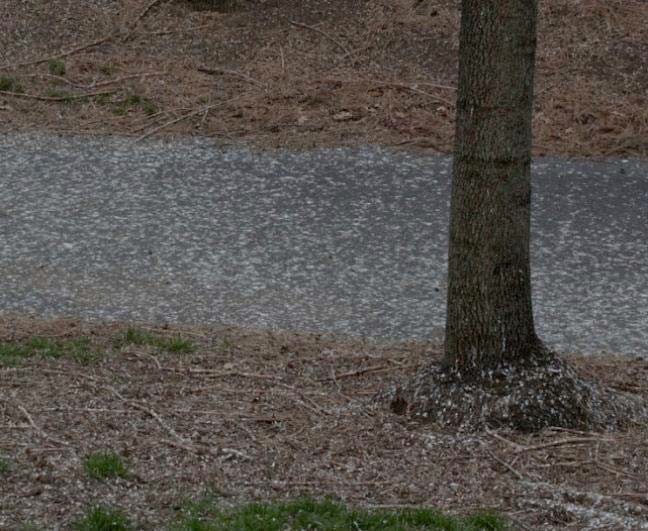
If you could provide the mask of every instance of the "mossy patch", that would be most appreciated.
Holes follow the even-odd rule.
[[[19,93],[24,93],[24,89],[20,82],[16,78],[7,76],[0,76],[0,91]]]
[[[64,76],[66,73],[66,66],[64,61],[57,59],[52,59],[48,61],[48,70],[50,74],[58,76]]]

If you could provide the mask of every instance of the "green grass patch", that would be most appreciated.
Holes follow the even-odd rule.
[[[9,460],[7,458],[0,456],[0,476],[2,476],[8,474],[11,470],[11,464]]]
[[[193,10],[200,11],[205,11],[228,12],[237,10],[240,6],[240,0],[186,0],[189,5]]]
[[[58,76],[64,76],[66,72],[66,66],[63,60],[56,59],[52,59],[48,61],[48,70],[50,74]]]
[[[186,354],[194,352],[196,349],[195,345],[189,340],[183,338],[179,335],[171,337],[160,337],[145,331],[134,328],[128,328],[124,334],[116,339],[114,343],[116,348],[120,348],[126,345],[151,346],[157,349],[173,353]]]
[[[225,351],[229,352],[233,349],[234,345],[233,341],[229,338],[227,337],[223,337],[221,343],[222,343],[222,347]]]
[[[102,480],[114,478],[118,477],[125,478],[129,476],[128,468],[120,456],[113,452],[107,451],[93,453],[84,460],[84,469],[88,476],[94,479]]]
[[[76,531],[129,531],[135,529],[129,518],[120,510],[113,508],[99,505],[89,508],[84,516],[74,522],[71,527]]]
[[[103,74],[107,76],[109,76],[113,74],[117,71],[117,69],[114,65],[108,64],[104,64],[99,67],[99,71]]]
[[[182,518],[172,529],[179,531],[219,531],[224,530],[249,531],[315,530],[407,531],[424,530],[467,531],[503,531],[507,528],[504,520],[493,514],[485,512],[464,518],[457,518],[444,515],[438,511],[426,508],[394,510],[352,510],[339,503],[330,500],[318,501],[306,498],[288,502],[272,503],[254,503],[233,509],[223,510],[218,508],[215,502],[207,499],[188,505]]]
[[[64,357],[73,359],[81,363],[88,363],[95,360],[99,355],[91,349],[89,338],[83,337],[65,340],[57,340],[35,336],[25,341],[19,342],[8,342],[0,343],[0,365],[12,366],[27,358],[35,357],[48,358],[60,358]]]
[[[18,93],[24,93],[24,88],[16,78],[4,76],[0,76],[0,91],[4,91]]]

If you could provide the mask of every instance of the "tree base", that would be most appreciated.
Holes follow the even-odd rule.
[[[477,380],[466,381],[450,369],[439,364],[430,366],[423,370],[408,384],[390,390],[381,397],[388,400],[392,411],[430,422],[439,426],[468,431],[480,431],[484,429],[507,428],[525,432],[534,432],[550,426],[584,430],[602,430],[621,429],[631,423],[645,421],[648,416],[647,404],[632,395],[613,391],[583,380],[562,359],[552,356],[545,362],[534,366],[504,367]]]

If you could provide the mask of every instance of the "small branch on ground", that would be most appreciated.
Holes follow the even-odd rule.
[[[268,380],[280,382],[280,378],[274,376],[257,373],[244,372],[238,371],[223,371],[208,369],[186,369],[164,368],[165,371],[196,375],[203,375],[215,378],[224,377],[239,377],[257,379]]]
[[[107,385],[105,388],[119,398],[119,399],[137,409],[146,413],[157,421],[160,426],[164,429],[179,443],[183,445],[183,447],[192,447],[191,443],[178,434],[175,430],[166,424],[159,414],[152,409],[142,405],[135,401],[126,398],[114,388]]]
[[[506,443],[514,447],[518,451],[527,449],[527,447],[519,444],[504,437],[500,435],[496,432],[485,428],[485,432],[490,436]]]
[[[624,470],[621,470],[603,463],[598,460],[594,460],[594,464],[603,470],[612,473],[616,475],[621,475],[639,481],[643,481],[646,479],[639,476],[631,473]]]
[[[25,417],[32,428],[44,438],[52,442],[65,446],[70,446],[70,444],[66,442],[51,436],[36,424],[31,415],[22,405],[17,405],[17,407]]]
[[[95,83],[87,88],[96,88],[110,85],[122,82],[129,79],[150,77],[157,76],[164,76],[169,74],[165,72],[144,72],[142,73],[133,74],[97,83]]]
[[[267,85],[245,74],[235,71],[226,69],[218,68],[201,67],[203,66],[197,68],[198,71],[212,75],[218,75],[220,74],[229,75],[243,79],[264,89],[267,90]]]
[[[137,143],[173,125],[182,121],[201,114],[213,108],[219,107],[240,99],[240,97],[236,97],[225,101],[202,107],[165,123],[136,138],[134,142]]]
[[[170,334],[176,336],[179,334],[182,335],[189,335],[201,338],[208,338],[209,336],[205,334],[190,331],[183,329],[179,331],[176,329],[166,329],[157,327],[143,326],[142,325],[141,329],[150,331],[152,332]]]
[[[490,455],[490,457],[494,460],[501,464],[508,470],[514,474],[518,479],[522,480],[529,479],[510,464],[503,459],[499,458],[496,454],[486,448],[486,452]]]
[[[79,46],[70,50],[53,55],[26,62],[20,63],[1,65],[0,70],[8,70],[26,66],[31,66],[66,57],[104,43],[113,38],[113,34],[110,34],[99,39]]]
[[[323,83],[363,84],[372,85],[370,88],[391,88],[404,90],[423,95],[436,100],[447,105],[451,108],[455,108],[455,102],[438,95],[420,89],[414,85],[420,84],[446,90],[457,90],[452,87],[423,82],[404,83],[382,80],[360,79],[349,79],[327,78],[313,80],[316,82]]]
[[[262,481],[244,482],[244,486],[269,486],[273,487],[310,486],[318,487],[324,485],[335,485],[340,484],[358,486],[372,486],[393,485],[393,481],[384,481],[380,480],[372,481],[350,481],[341,479],[339,480],[331,480],[323,479],[321,480],[299,481],[288,481],[274,480]]]
[[[390,82],[382,82],[375,85],[376,88],[382,87],[398,89],[405,90],[415,93],[420,94],[445,104],[446,105],[451,108],[455,106],[455,102],[447,99],[432,93],[427,92],[410,85],[400,83]]]
[[[645,506],[647,495],[640,493],[616,493],[608,495],[596,492],[584,491],[574,487],[554,484],[546,481],[525,481],[521,483],[530,490],[535,490],[544,489],[564,497],[575,498],[583,500],[587,500],[596,505],[601,503],[603,500],[608,501],[613,504],[624,504],[636,514],[644,514],[648,513],[648,508]],[[637,499],[640,503],[633,503]],[[624,499],[632,501],[623,501]]]
[[[165,30],[146,32],[141,32],[140,35],[151,36],[159,36],[170,35],[180,33],[192,33],[197,31],[214,27],[213,22],[208,24],[200,25],[191,27],[172,30]]]
[[[88,90],[95,87],[93,87],[81,84],[78,82],[63,77],[50,74],[26,74],[21,76],[27,78],[35,78],[50,79],[57,82],[64,83],[70,86],[80,89]]]
[[[153,361],[156,366],[158,370],[162,371],[164,369],[163,368],[156,356],[147,353],[146,356],[147,357]],[[131,353],[139,359],[143,359],[144,355],[140,354],[136,352]]]
[[[280,387],[288,390],[294,393],[302,400],[297,402],[316,414],[331,415],[329,411],[323,408],[295,387],[281,381],[281,378],[270,375],[237,371],[220,371],[205,369],[189,369],[185,370],[166,368],[161,369],[165,371],[193,374],[200,374],[215,378],[224,377],[240,377],[272,381],[276,387]]]
[[[396,367],[390,367],[383,365],[369,367],[335,375],[335,379],[343,379],[358,376],[369,373],[373,373],[389,371],[400,370],[411,368],[419,366],[419,363],[400,365]],[[326,380],[330,380],[333,378],[331,377],[323,379]]]
[[[93,92],[79,95],[53,96],[45,96],[5,91],[0,91],[0,94],[6,96],[27,99],[33,99],[41,101],[61,102],[65,101],[88,98],[97,96],[113,94],[117,90],[107,91]]]
[[[385,86],[394,85],[402,87],[411,87],[416,88],[417,85],[422,85],[444,90],[454,91],[458,90],[454,86],[438,84],[437,83],[415,80],[406,83],[402,82],[394,82],[386,80],[376,79],[354,79],[332,78],[319,78],[312,81],[323,83],[361,84],[367,84],[381,86]]]
[[[432,148],[436,151],[440,153],[447,153],[452,150],[452,146],[450,144],[442,145],[433,141],[428,137],[416,137],[397,142],[391,145],[396,146],[402,146],[410,144],[422,148]]]
[[[516,450],[516,453],[530,452],[533,451],[560,446],[571,445],[575,445],[605,442],[613,442],[614,439],[607,437],[578,437],[576,438],[564,439],[543,444],[532,446],[523,447]]]
[[[301,28],[310,30],[320,34],[328,39],[335,44],[341,49],[345,52],[345,55],[350,55],[351,53],[344,45],[327,33],[313,26],[308,25],[291,20],[287,21],[292,25]]]
[[[156,5],[165,0],[152,0],[140,13],[135,19],[132,23],[131,28],[122,39],[122,42],[126,42],[134,33],[140,21],[148,14],[151,9],[153,9]]]

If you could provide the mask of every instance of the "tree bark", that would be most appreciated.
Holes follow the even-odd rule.
[[[630,398],[581,378],[574,368],[544,347],[534,331],[530,277],[530,197],[531,131],[537,0],[462,0],[459,82],[450,228],[448,306],[444,363],[439,364],[434,358],[404,385],[398,385],[382,395],[389,400],[392,411],[444,427],[454,427],[465,432],[504,427],[531,432],[554,426],[583,430],[621,428],[645,421],[648,409],[642,397]]]
[[[524,364],[546,357],[546,351],[534,330],[530,277],[530,211],[531,189],[530,171],[532,136],[533,90],[536,38],[537,0],[462,0],[459,76],[450,227],[445,362],[465,379],[474,379],[506,366]]]

